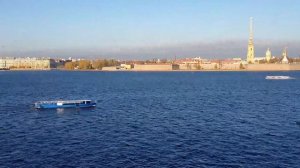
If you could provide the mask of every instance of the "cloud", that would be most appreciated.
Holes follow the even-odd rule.
[[[190,57],[197,57],[199,56],[205,58],[228,58],[237,57],[246,58],[248,40],[225,40],[224,41],[206,42],[198,42],[190,43],[174,44],[150,46],[130,47],[122,47],[100,48],[60,49],[49,49],[30,51],[27,50],[11,51],[0,50],[0,56],[6,56],[23,57],[27,56],[32,57],[41,57],[64,58],[70,57],[79,58],[110,58],[126,60],[131,59],[136,59],[141,60],[155,58],[164,58],[171,59],[175,57],[179,58]],[[256,57],[265,56],[265,52],[269,47],[271,50],[273,55],[280,56],[282,51],[284,47],[288,47],[289,56],[294,57],[300,57],[300,41],[285,41],[263,40],[258,40],[254,41],[255,49],[255,53]]]

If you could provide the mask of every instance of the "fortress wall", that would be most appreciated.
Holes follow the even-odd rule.
[[[300,64],[290,64],[290,70],[300,70]]]
[[[168,71],[173,70],[173,65],[171,64],[141,64],[143,65],[139,64],[135,64],[133,70],[142,71]],[[178,68],[179,70],[179,67]]]
[[[295,70],[300,70],[300,64],[248,64],[246,67],[246,69],[252,71],[252,70],[255,71],[270,71],[268,70],[272,71],[276,70],[280,71]]]
[[[182,70],[187,70],[187,69],[186,65],[182,64],[179,64],[179,69]]]
[[[222,64],[221,67],[222,70],[239,70],[240,68],[240,64]]]
[[[172,70],[180,70],[179,65],[180,64],[172,64]]]
[[[210,63],[212,64],[200,64],[200,71],[201,70],[214,70],[219,69],[219,64],[215,63]],[[199,70],[199,69],[197,69],[197,64],[189,64],[191,65],[183,64],[179,64],[179,69],[181,70]]]
[[[102,67],[102,70],[105,71],[116,71],[116,69],[117,71],[116,66],[113,66],[109,67]]]
[[[179,64],[179,69],[182,70],[196,70],[196,66],[195,68],[194,64]]]
[[[215,63],[210,63],[212,64],[203,64],[199,65],[201,66],[201,69],[208,70],[212,70],[219,69],[219,64]]]

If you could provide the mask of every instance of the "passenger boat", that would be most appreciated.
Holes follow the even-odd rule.
[[[291,79],[295,79],[289,76],[266,76],[265,79],[274,80],[282,80]]]
[[[81,108],[94,107],[96,106],[96,102],[91,100],[59,100],[57,101],[39,101],[35,103],[34,104],[35,108],[40,109],[47,109],[64,108]]]

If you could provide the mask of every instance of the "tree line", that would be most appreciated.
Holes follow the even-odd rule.
[[[110,60],[103,59],[105,60],[92,60],[94,61],[86,60],[82,60],[71,62],[70,61],[65,63],[64,68],[64,69],[71,70],[77,69],[81,70],[85,70],[94,69],[102,70],[103,67],[110,66],[117,66],[121,64],[117,61],[112,59]]]

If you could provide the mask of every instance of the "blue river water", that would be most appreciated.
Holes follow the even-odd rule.
[[[59,71],[1,71],[0,79],[0,167],[300,167],[300,72],[125,72],[81,72]],[[98,101],[97,107],[90,109],[79,109],[35,110],[33,106],[34,101],[47,100],[55,100],[60,99],[92,99]],[[293,80],[265,80],[265,75],[287,75],[297,78]]]

